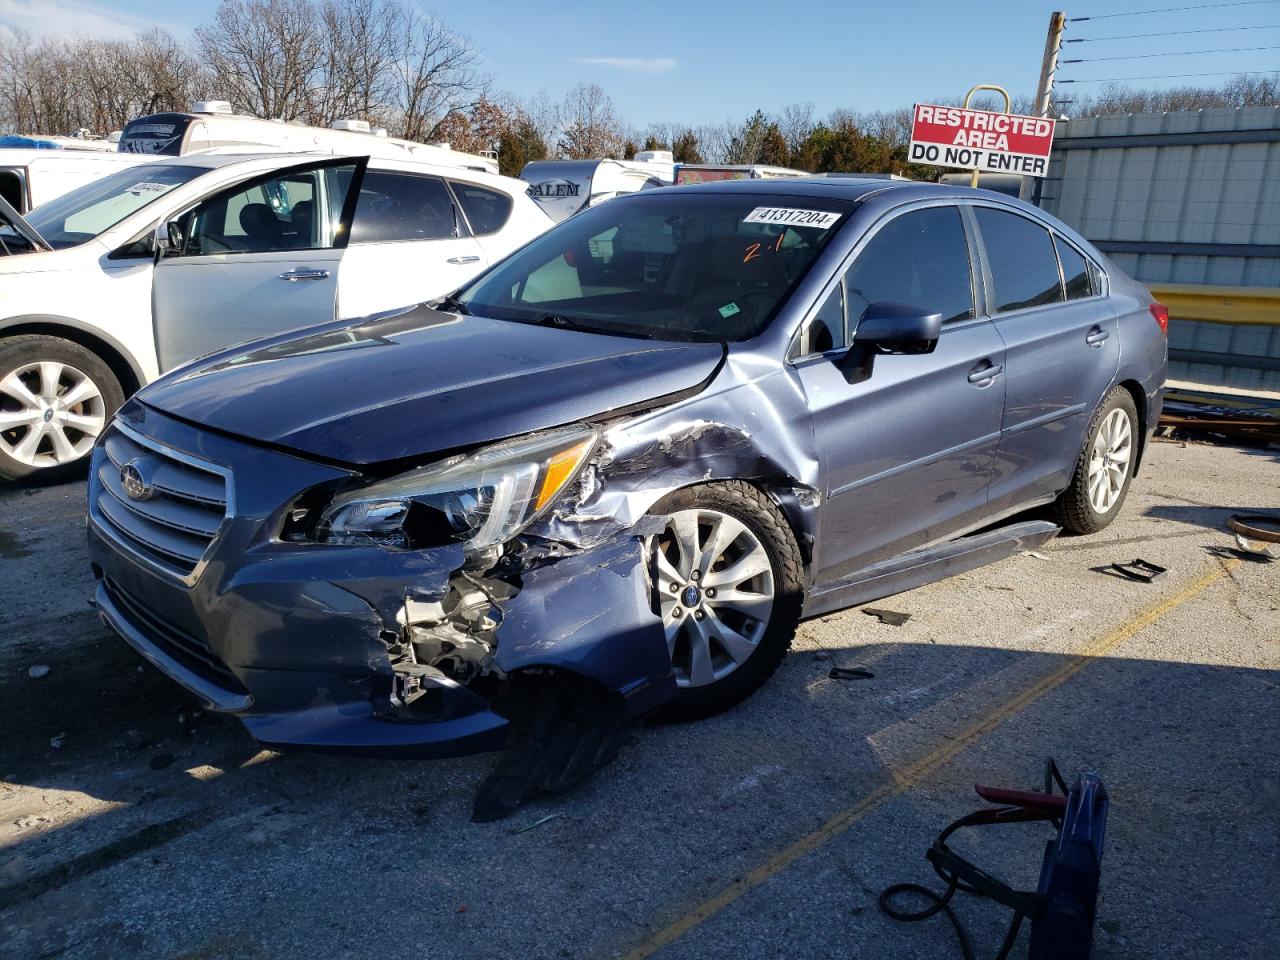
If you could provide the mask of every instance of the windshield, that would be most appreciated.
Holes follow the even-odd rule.
[[[511,256],[464,291],[454,300],[468,311],[491,317],[665,340],[742,341],[761,332],[825,246],[852,205],[845,200],[737,194],[712,195],[675,191],[611,200],[568,219]]]
[[[125,169],[83,186],[33,209],[25,218],[53,249],[69,248],[91,240],[143,207],[165,195],[175,188],[207,172],[207,168],[198,166],[147,163]],[[10,242],[11,228],[6,226],[2,236]]]

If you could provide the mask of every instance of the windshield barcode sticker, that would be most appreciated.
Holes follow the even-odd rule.
[[[828,229],[839,220],[840,214],[835,212],[792,208],[757,207],[744,218],[743,222],[774,224],[822,229]]]

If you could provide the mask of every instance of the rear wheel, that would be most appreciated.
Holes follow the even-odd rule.
[[[1093,533],[1105,528],[1116,516],[1126,496],[1132,477],[1138,449],[1138,416],[1132,396],[1124,387],[1116,387],[1108,395],[1095,415],[1078,460],[1071,484],[1054,505],[1057,522],[1066,529],[1076,533]]]
[[[13,481],[31,477],[56,481],[81,474],[86,466],[87,457],[108,418],[123,401],[123,389],[109,367],[101,358],[78,344],[57,337],[30,335],[0,340],[0,478]]]
[[[705,716],[727,709],[749,696],[773,674],[790,645],[801,613],[803,568],[795,539],[783,516],[761,491],[743,482],[725,482],[676,491],[652,511],[668,516],[665,530],[648,541],[655,588],[655,609],[662,619],[679,693],[667,713],[681,717]]]

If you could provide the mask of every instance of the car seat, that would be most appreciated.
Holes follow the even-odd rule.
[[[246,236],[246,248],[253,250],[278,250],[284,247],[283,225],[272,209],[266,203],[248,203],[240,210],[238,220]]]
[[[291,224],[293,229],[292,246],[296,248],[308,248],[315,245],[314,231],[314,203],[308,199],[297,203],[292,207]]]

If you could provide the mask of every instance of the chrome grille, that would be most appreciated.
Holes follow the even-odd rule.
[[[97,458],[92,510],[95,521],[117,541],[158,568],[188,583],[194,580],[206,554],[230,512],[227,476],[219,469],[140,436],[117,423],[112,425],[102,442],[103,456]],[[123,474],[125,465],[132,465],[145,477],[147,490],[145,499],[128,495]]]

